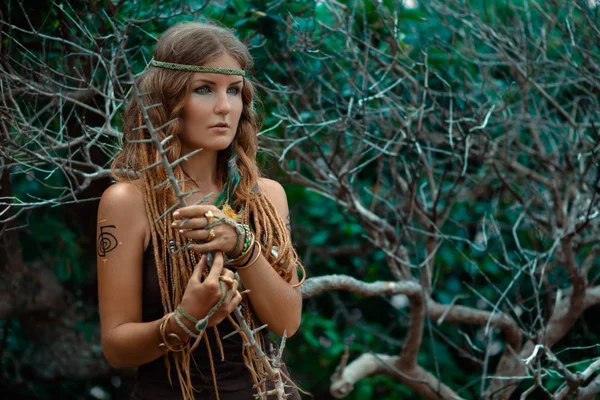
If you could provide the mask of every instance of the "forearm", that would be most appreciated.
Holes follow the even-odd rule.
[[[248,295],[254,311],[257,316],[262,323],[268,324],[269,330],[281,336],[286,332],[287,337],[291,337],[299,327],[301,319],[302,301],[300,290],[292,287],[292,283],[288,283],[276,272],[265,258],[261,255],[255,264],[247,269],[240,270],[239,275],[245,289],[251,290]]]
[[[153,361],[165,354],[158,346],[161,342],[159,331],[159,326],[163,319],[153,321],[141,323],[133,322],[122,324],[113,329],[102,338],[103,351],[110,365],[116,368],[121,368],[142,365]],[[180,328],[174,320],[174,318],[170,318],[165,328],[166,334],[175,333],[184,341],[189,340],[189,336]],[[190,327],[188,322],[186,326]]]

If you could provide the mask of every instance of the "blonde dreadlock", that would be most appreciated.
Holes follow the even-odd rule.
[[[195,264],[195,257],[189,250],[181,251],[176,254],[170,254],[171,243],[177,249],[185,245],[181,236],[174,234],[170,227],[173,220],[171,213],[164,214],[177,200],[173,188],[163,183],[168,179],[163,165],[139,172],[160,159],[158,151],[152,143],[134,142],[151,137],[141,118],[141,106],[133,96],[123,115],[123,130],[126,138],[121,152],[114,160],[112,166],[113,176],[120,181],[132,180],[127,171],[135,171],[144,184],[146,210],[151,229],[151,235],[164,315],[172,313],[180,302]],[[274,206],[259,188],[257,184],[260,173],[256,164],[258,121],[253,105],[254,91],[251,81],[245,77],[242,92],[243,107],[232,149],[219,153],[217,171],[220,182],[228,182],[227,162],[232,151],[236,153],[235,164],[241,178],[231,197],[231,207],[241,215],[243,221],[252,225],[257,239],[261,242],[263,255],[277,272],[288,282],[292,279],[293,268],[301,266],[284,224]],[[202,65],[212,59],[226,53],[235,58],[244,70],[252,69],[252,59],[247,49],[230,30],[208,24],[182,23],[172,27],[162,35],[154,50],[155,59],[190,65]],[[147,109],[153,127],[165,127],[156,133],[159,140],[168,146],[167,157],[171,163],[179,158],[181,148],[178,137],[181,130],[180,113],[184,105],[192,72],[150,68],[137,78],[136,84],[143,95],[143,105],[162,105]],[[194,396],[190,372],[191,355],[201,340],[201,335],[191,346],[187,346],[180,352],[172,353],[184,400],[192,400]],[[243,346],[243,357],[257,389],[265,393],[264,366],[255,354],[251,346]],[[251,329],[257,327],[248,298],[244,297],[242,304],[244,319]],[[174,166],[173,171],[185,192],[184,173],[180,166]],[[257,332],[255,339],[264,350],[263,336]],[[165,355],[168,376],[171,381],[169,357]],[[218,394],[217,384],[211,357],[214,384]],[[223,357],[218,331],[216,337]],[[229,320],[237,328],[235,321],[229,316]],[[204,341],[208,346],[208,337],[204,335]],[[244,343],[249,340],[241,333]]]

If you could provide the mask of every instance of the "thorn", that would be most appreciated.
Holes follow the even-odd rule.
[[[238,335],[240,331],[240,329],[236,329],[235,331],[231,332],[228,334],[222,337],[222,340],[224,340],[232,336],[237,333]]]
[[[172,253],[172,255],[178,254],[180,252],[187,249],[188,248],[187,245],[185,245],[183,246],[175,251],[175,252]]]
[[[268,327],[268,324],[265,324],[253,330],[252,333],[253,335],[258,332]]]

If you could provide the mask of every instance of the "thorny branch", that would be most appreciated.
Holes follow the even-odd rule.
[[[480,338],[464,333],[471,355],[482,367],[476,395],[487,398],[509,398],[522,383],[524,397],[538,389],[555,398],[593,398],[600,390],[597,359],[579,374],[563,363],[553,346],[568,334],[586,309],[600,303],[600,288],[596,286],[599,220],[598,187],[600,60],[597,49],[600,33],[592,1],[526,1],[519,5],[496,1],[488,13],[455,0],[422,2],[418,18],[408,18],[401,2],[373,2],[373,19],[367,18],[362,2],[320,1],[327,18],[287,14],[285,33],[277,53],[262,47],[281,77],[269,70],[260,76],[278,122],[261,132],[261,141],[294,181],[335,203],[362,226],[364,242],[319,255],[344,258],[346,248],[358,249],[367,258],[370,249],[384,254],[382,265],[396,281],[367,282],[344,275],[317,276],[306,281],[302,289],[304,298],[339,289],[365,296],[404,296],[409,310],[400,354],[348,354],[332,378],[331,391],[337,398],[347,395],[359,380],[375,374],[387,374],[426,398],[459,398],[463,388],[451,389],[443,371],[430,372],[417,362],[425,343],[434,344],[433,323],[441,330],[476,325]],[[0,26],[5,39],[0,62],[0,174],[9,171],[14,182],[33,181],[44,187],[50,196],[19,192],[0,198],[0,224],[13,221],[35,208],[90,200],[81,197],[94,181],[111,176],[107,166],[118,147],[118,115],[129,93],[142,97],[132,84],[135,72],[144,68],[150,55],[143,50],[155,40],[144,32],[144,23],[200,13],[208,2],[194,9],[181,5],[169,13],[157,6],[124,19],[119,14],[129,2],[119,1],[101,12],[95,8],[85,17],[66,4],[62,9],[61,35],[27,20],[21,25],[0,16]],[[448,277],[459,276],[463,295],[445,305],[440,299]],[[277,358],[266,369],[278,395],[284,392]],[[545,389],[546,369],[563,378],[564,384],[552,395]],[[45,53],[29,49],[34,40],[45,41]],[[159,149],[168,143],[156,140],[156,127],[146,126]],[[167,184],[178,187],[176,177],[169,171]],[[160,164],[170,170],[163,148]],[[240,329],[250,339],[253,335],[242,322]],[[188,194],[177,193],[180,206]],[[59,60],[45,56],[51,53],[62,54]],[[464,343],[451,343],[452,348],[462,348]]]
[[[285,64],[288,85],[273,87],[269,98],[278,104],[276,115],[285,131],[271,129],[263,137],[293,181],[334,202],[361,225],[364,237],[385,256],[386,266],[396,282],[367,282],[338,274],[308,279],[302,292],[306,299],[330,290],[345,290],[365,296],[404,296],[409,311],[401,356],[365,353],[351,362],[345,357],[332,378],[331,392],[339,398],[348,394],[357,381],[373,374],[386,374],[390,366],[407,375],[395,374],[396,379],[428,398],[449,397],[443,371],[436,371],[431,392],[425,393],[427,380],[405,372],[421,366],[414,363],[424,341],[433,340],[429,321],[441,320],[442,326],[460,323],[481,326],[484,339],[476,345],[483,350],[479,397],[508,399],[522,381],[532,383],[524,396],[538,389],[545,392],[543,366],[525,362],[537,345],[548,351],[571,330],[585,309],[598,303],[595,285],[590,287],[591,273],[597,274],[598,197],[599,89],[600,56],[594,46],[600,38],[595,7],[585,2],[524,2],[520,5],[499,2],[486,12],[460,1],[434,1],[421,3],[423,24],[410,23],[402,6],[377,5],[377,27],[363,20],[362,8],[324,1],[330,23],[321,22],[306,36],[298,20],[290,19],[288,29],[291,35],[280,59],[293,59],[295,63]],[[459,253],[463,260],[450,268],[470,271],[492,290],[483,292],[464,282],[484,306],[441,304],[434,300],[449,274],[443,256],[450,251]],[[582,389],[584,382],[554,357],[549,367],[565,379],[568,393],[600,393],[596,381]],[[501,280],[487,264],[513,278]],[[473,210],[476,204],[489,205],[483,213]],[[491,358],[498,355],[499,360],[493,368]],[[315,65],[321,66],[317,75],[312,72]]]
[[[27,211],[46,206],[81,201],[80,196],[97,179],[109,177],[108,163],[118,149],[113,139],[123,137],[117,126],[117,116],[129,95],[133,95],[140,105],[144,128],[150,137],[140,141],[154,144],[160,159],[148,168],[163,167],[168,179],[159,186],[172,187],[178,200],[159,218],[164,217],[178,207],[187,205],[186,199],[195,192],[183,192],[173,169],[175,165],[197,153],[200,149],[172,162],[167,156],[171,137],[161,139],[158,133],[163,127],[154,127],[147,110],[157,105],[144,103],[144,94],[137,88],[135,71],[145,68],[142,40],[150,47],[155,39],[144,35],[132,44],[129,37],[135,35],[137,26],[162,19],[172,19],[181,14],[193,15],[201,11],[209,2],[204,2],[196,10],[186,6],[174,12],[152,10],[140,18],[122,20],[117,15],[124,2],[112,4],[109,11],[94,9],[98,12],[87,16],[98,19],[96,25],[83,22],[80,15],[71,8],[69,3],[57,7],[63,15],[72,25],[64,28],[69,33],[59,36],[46,32],[43,28],[33,26],[28,19],[26,27],[18,26],[0,17],[0,25],[11,48],[4,52],[0,64],[0,113],[2,117],[0,146],[0,177],[6,170],[17,179],[33,179],[53,194],[48,198],[9,196],[0,198],[0,224],[11,222]],[[254,339],[238,309],[236,316],[241,317],[240,330],[247,346],[253,346],[256,354],[261,357],[268,375],[259,379],[272,381],[275,388],[264,395],[275,395],[277,399],[286,399],[284,379],[279,368],[286,338],[279,349],[273,350],[275,358],[269,359]],[[45,40],[45,52],[61,51],[65,56],[57,61],[45,59],[43,54],[37,54],[27,50],[27,40]],[[3,318],[12,317],[12,309],[3,308],[10,302],[2,297]],[[38,312],[39,305],[32,301],[33,306],[20,312]],[[97,367],[97,373],[107,373],[108,365],[101,361],[102,367]],[[103,152],[104,157],[94,156],[93,151]],[[127,171],[134,176],[142,171]],[[86,370],[72,376],[86,375]],[[89,31],[94,25],[99,31]],[[13,57],[11,50],[18,50]],[[59,296],[61,291],[54,287]]]

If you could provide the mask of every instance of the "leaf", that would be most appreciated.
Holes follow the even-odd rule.
[[[70,260],[66,260],[57,262],[56,267],[56,274],[59,280],[64,282],[68,280],[71,276]]]

